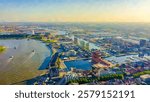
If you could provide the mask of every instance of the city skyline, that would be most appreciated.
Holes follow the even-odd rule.
[[[0,18],[0,22],[150,22],[150,10],[149,3],[150,5],[150,0],[74,0],[76,1],[70,0],[20,0],[0,0],[0,12],[1,16]]]

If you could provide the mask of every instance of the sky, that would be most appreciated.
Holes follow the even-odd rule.
[[[150,22],[150,0],[0,0],[0,22]]]

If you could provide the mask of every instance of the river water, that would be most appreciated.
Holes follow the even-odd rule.
[[[33,78],[45,72],[46,71],[40,70],[38,70],[41,66],[46,58],[51,55],[51,51],[47,48],[45,44],[39,41],[33,40],[21,39],[23,40],[0,40],[0,45],[6,46],[7,48],[8,49],[4,52],[0,54],[0,84],[11,84],[19,82]]]

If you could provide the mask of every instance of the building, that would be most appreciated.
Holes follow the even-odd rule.
[[[78,38],[74,37],[74,44],[77,44],[78,46]]]
[[[49,62],[49,67],[53,67],[57,65],[56,64],[59,54],[57,51],[52,57],[50,63]]]
[[[141,41],[140,39],[140,46],[142,47],[146,45],[146,40],[142,39]]]
[[[69,57],[70,56],[76,56],[77,52],[74,50],[69,50],[68,53],[67,51],[65,55]]]
[[[50,68],[49,71],[48,75],[50,78],[59,76],[59,72],[58,68]]]
[[[92,59],[93,67],[98,68],[108,68],[114,66],[113,64],[101,58],[100,55],[99,51],[94,51],[92,54]]]
[[[90,45],[89,42],[88,42],[84,40],[79,40],[79,41],[78,45],[85,50],[89,50],[90,49]]]
[[[89,47],[89,43],[86,43],[85,48],[87,50],[91,49]]]
[[[100,55],[99,51],[96,51],[92,53],[92,62],[95,64],[99,63],[103,64],[107,66],[111,65],[108,63],[100,57]]]
[[[85,47],[85,43],[82,39],[80,42],[80,46],[84,49]]]
[[[143,81],[147,84],[150,85],[150,75],[148,74],[144,74],[146,75],[141,75],[140,77],[142,81]]]
[[[35,33],[34,29],[33,31],[32,29],[32,35],[36,34]]]
[[[96,51],[92,53],[92,63],[94,63],[95,64],[100,62],[100,56],[98,51]]]

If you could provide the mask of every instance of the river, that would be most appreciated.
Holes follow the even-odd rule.
[[[32,40],[23,39],[21,40],[0,40],[0,45],[8,47],[6,48],[8,49],[4,52],[0,54],[0,84],[11,84],[19,82],[33,78],[45,72],[44,70],[39,70],[39,69],[44,62],[47,57],[51,55],[51,51],[49,50],[45,44],[40,41]]]

